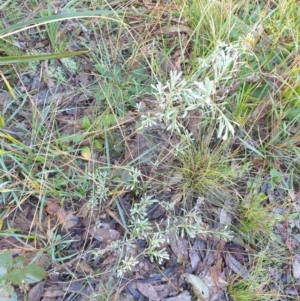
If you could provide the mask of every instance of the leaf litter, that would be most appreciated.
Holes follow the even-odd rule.
[[[120,212],[113,197],[109,201],[109,208],[91,211],[87,205],[88,195],[78,210],[74,210],[68,203],[62,205],[61,198],[54,199],[48,196],[42,217],[43,223],[39,226],[34,204],[37,200],[33,196],[23,203],[22,210],[16,210],[13,220],[7,220],[7,228],[16,229],[22,234],[36,233],[51,236],[55,231],[60,236],[67,236],[71,242],[61,249],[54,241],[53,252],[61,253],[65,259],[61,262],[52,261],[49,254],[43,260],[35,262],[47,270],[48,274],[47,280],[39,283],[28,289],[29,300],[71,300],[84,300],[100,291],[99,287],[107,282],[106,271],[115,269],[121,250],[115,250],[110,246],[128,235],[126,231],[129,218],[115,218]],[[166,249],[169,259],[162,262],[149,260],[149,256],[143,254],[147,244],[145,238],[135,240],[130,251],[132,256],[138,256],[138,264],[121,279],[116,278],[116,271],[111,273],[114,292],[120,288],[135,300],[189,301],[195,295],[200,300],[229,300],[228,283],[231,273],[247,279],[251,276],[249,271],[256,251],[249,246],[241,246],[238,239],[227,241],[215,235],[210,235],[204,232],[191,238],[173,233],[166,235],[164,244],[159,247]],[[20,91],[30,93],[32,102],[23,105],[22,110],[16,115],[19,123],[29,130],[31,126],[28,117],[32,117],[32,105],[40,109],[54,104],[57,110],[55,117],[61,135],[84,134],[84,126],[80,120],[94,110],[102,111],[94,96],[97,89],[96,67],[87,59],[81,58],[78,74],[73,75],[66,71],[67,83],[59,83],[58,78],[50,75],[51,64],[45,63],[32,75],[24,74],[17,85]],[[178,163],[173,155],[178,136],[169,134],[160,124],[150,127],[144,132],[140,132],[136,114],[132,117],[121,116],[124,133],[116,132],[123,146],[124,157],[112,152],[112,158],[119,167],[135,160],[142,171],[142,179],[148,186],[149,178],[154,196],[162,200],[169,199],[177,204],[173,210],[179,217],[182,213],[178,205],[185,197],[182,190],[176,191],[176,186],[184,180],[182,173],[169,170]],[[225,198],[223,206],[219,208],[212,206],[206,210],[210,213],[203,214],[205,229],[219,230],[239,223],[234,218],[237,207],[230,198]],[[299,242],[299,237],[293,232],[293,228],[299,228],[299,215],[293,220],[289,220],[287,228],[280,225],[276,226],[276,230],[285,234],[276,234],[286,245],[291,255]],[[173,25],[160,28],[149,24],[150,34],[157,34],[158,30],[163,32],[166,37],[181,35],[182,40],[186,43],[182,48],[187,49],[187,41],[191,31],[186,24],[181,24],[172,18]],[[285,191],[274,187],[274,175],[266,174],[264,183],[261,183],[260,191],[266,194],[269,202],[278,202],[285,197]],[[172,56],[162,63],[162,72],[168,74],[170,70],[180,71],[190,53],[177,49]],[[127,70],[134,70],[152,56],[161,57],[161,52],[147,44],[142,55],[131,55],[127,62]],[[169,221],[165,208],[159,204],[153,204],[147,208],[147,218],[152,224],[167,225]],[[187,127],[198,143],[200,127],[203,117],[199,112],[189,111],[186,119]],[[167,21],[170,7],[166,4],[144,1],[136,6],[147,9],[148,16],[157,12]],[[14,247],[23,249],[36,247],[35,242],[25,238],[23,245],[17,238],[10,237],[0,240],[1,251]],[[265,127],[264,120],[272,103],[267,98],[253,112],[251,122],[257,122],[261,127]],[[139,196],[121,191],[121,206],[128,215]],[[86,35],[88,30],[81,24],[71,21],[60,33],[61,37],[74,29],[81,38]],[[14,132],[14,136],[27,146],[31,144],[25,139],[25,129],[15,130],[14,125],[7,123],[7,129]],[[299,279],[299,256],[292,256],[289,264],[293,277]],[[156,103],[144,97],[140,102],[145,104],[144,113],[159,111]],[[299,295],[299,284],[285,289],[288,295]],[[1,106],[6,108],[10,97],[4,92],[0,92]],[[81,162],[81,169],[89,168],[88,164],[92,158],[92,152],[83,156],[86,162]],[[265,161],[250,158],[258,170],[264,170]],[[48,41],[43,44],[36,44],[35,49],[42,47],[46,50],[50,50]],[[48,71],[47,76],[41,80],[38,74],[43,68]],[[190,194],[191,203],[195,204],[197,197]],[[163,191],[156,192],[154,187],[160,187],[164,183]],[[134,24],[137,17],[133,15],[128,21]],[[266,139],[269,133],[262,131],[262,139]],[[16,36],[20,43],[26,43],[21,36]],[[293,197],[298,212],[299,202]],[[279,271],[273,270],[274,277],[278,277]],[[246,152],[248,142],[241,145]],[[34,252],[32,250],[31,259],[36,260]],[[65,65],[57,63],[54,67],[58,68]],[[14,112],[14,106],[7,109]],[[84,87],[84,92],[76,92]],[[136,26],[135,31],[143,30]],[[289,281],[281,283],[288,285]],[[100,226],[96,225],[98,219]]]

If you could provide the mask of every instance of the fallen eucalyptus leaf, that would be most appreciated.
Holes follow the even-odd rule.
[[[209,289],[208,287],[200,277],[190,274],[188,274],[187,278],[186,276],[186,281],[193,286],[192,287],[194,293],[198,298],[200,300],[205,300],[209,298]]]
[[[188,291],[184,291],[178,295],[174,297],[171,297],[162,299],[162,301],[191,301],[192,299],[190,293]]]
[[[88,232],[92,237],[101,242],[108,243],[119,239],[120,235],[121,234],[117,231],[113,229],[97,228],[93,228],[88,231]]]
[[[293,257],[293,276],[297,279],[299,279],[300,277],[300,256],[298,255],[297,255]]]
[[[42,281],[36,284],[36,285],[32,287],[28,293],[28,300],[33,301],[40,301],[42,299],[42,295],[44,291],[45,281]]]
[[[137,288],[140,292],[143,295],[151,300],[159,300],[158,294],[157,293],[154,287],[149,283],[137,283]]]
[[[225,261],[227,266],[234,272],[244,278],[249,278],[250,276],[249,272],[246,269],[242,264],[238,261],[229,253],[227,253],[225,257]]]

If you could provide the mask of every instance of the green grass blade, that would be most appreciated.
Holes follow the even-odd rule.
[[[244,140],[241,138],[238,139],[245,144],[244,145],[244,146],[255,153],[260,156],[260,157],[265,159],[267,157],[264,155],[254,147],[245,140]]]
[[[107,19],[109,19],[114,21],[121,22],[120,21],[107,16],[108,15],[112,15],[117,13],[115,11],[103,10],[96,10],[94,11],[89,11],[69,13],[49,16],[45,17],[38,18],[15,24],[9,27],[2,30],[0,30],[0,39],[28,29],[31,28],[50,23],[77,18],[87,18],[87,17],[91,18],[96,17],[94,18],[101,17]]]
[[[0,57],[0,65],[4,65],[9,64],[27,62],[40,60],[55,59],[59,59],[74,56],[80,55],[89,52],[87,51],[78,51],[74,52],[68,52],[60,53],[46,54],[30,55],[14,56]]]
[[[0,6],[0,10],[4,9],[12,0],[9,0],[7,1]]]

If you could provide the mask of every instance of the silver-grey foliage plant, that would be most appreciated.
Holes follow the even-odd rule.
[[[153,113],[142,114],[141,119],[142,128],[154,125],[158,122],[165,124],[167,131],[177,132],[179,135],[187,132],[184,121],[189,111],[200,110],[204,117],[215,119],[218,124],[218,130],[217,137],[226,140],[230,134],[234,137],[234,125],[239,125],[234,121],[229,119],[226,114],[225,104],[226,92],[234,82],[238,69],[241,64],[239,61],[239,53],[238,46],[228,45],[220,42],[215,51],[204,59],[199,59],[198,69],[192,76],[184,78],[182,72],[170,72],[170,79],[164,84],[159,82],[153,87],[155,91],[155,96],[160,109]],[[225,91],[220,94],[220,87]]]

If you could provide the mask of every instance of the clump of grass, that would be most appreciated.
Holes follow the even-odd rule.
[[[233,299],[236,301],[242,301],[251,300],[258,301],[262,300],[269,301],[276,299],[277,300],[284,300],[285,293],[284,290],[285,286],[284,281],[281,277],[285,265],[288,265],[288,254],[284,247],[280,242],[272,240],[266,235],[264,241],[264,246],[262,250],[255,254],[252,260],[250,272],[248,277],[242,278],[236,275],[232,275],[229,279],[228,291]],[[292,301],[294,299],[290,296]],[[296,301],[297,296],[295,296]]]
[[[240,221],[241,225],[240,229],[243,234],[246,238],[252,241],[264,240],[265,237],[274,237],[274,232],[273,234],[274,227],[280,220],[281,218],[273,213],[272,212],[273,205],[264,204],[268,197],[263,193],[258,193],[249,197],[251,199],[244,199],[239,209],[240,213]]]
[[[220,40],[225,41],[229,41],[228,37],[233,25],[233,17],[232,13],[233,9],[233,5],[232,1],[223,1],[215,0],[211,1],[205,0],[190,0],[186,1],[182,1],[183,14],[187,19],[191,27],[194,31],[192,40],[194,47],[193,58],[198,57],[210,52],[210,50],[217,46],[217,42]]]
[[[179,168],[183,176],[185,184],[185,190],[188,191],[190,190],[196,192],[201,196],[211,199],[215,198],[220,199],[221,195],[225,195],[227,190],[229,193],[229,188],[234,189],[234,181],[238,176],[237,170],[230,165],[230,160],[223,155],[222,154],[222,146],[215,150],[211,150],[202,143],[198,147],[191,145],[182,153],[177,156],[181,166]]]
[[[254,275],[248,279],[242,279],[236,280],[234,276],[230,280],[231,284],[228,290],[233,300],[238,301],[262,301],[262,300],[266,301],[273,300],[275,292],[271,292],[266,289],[270,281],[270,277],[266,275],[265,277],[257,277],[257,273],[263,271],[253,270]]]

